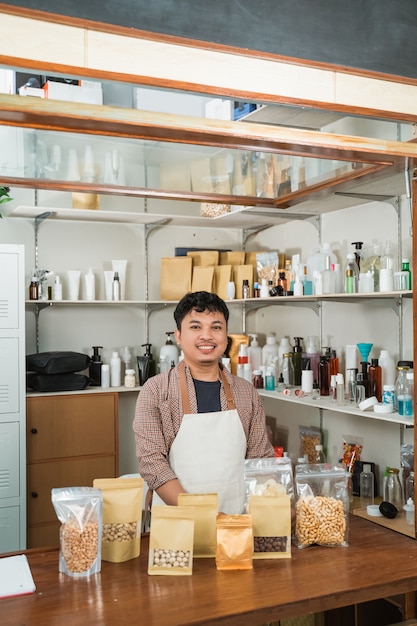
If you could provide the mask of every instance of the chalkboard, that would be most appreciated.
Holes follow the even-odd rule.
[[[413,78],[417,78],[417,12],[416,0],[58,0],[16,0],[7,4],[131,28],[183,37],[303,59]]]

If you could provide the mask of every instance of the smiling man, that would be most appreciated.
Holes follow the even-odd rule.
[[[178,493],[219,493],[219,511],[232,514],[242,513],[245,499],[243,475],[243,462],[245,458],[273,457],[274,452],[267,436],[265,415],[259,395],[252,384],[222,368],[220,362],[227,346],[227,327],[229,312],[225,302],[215,294],[203,292],[185,294],[173,314],[177,325],[175,336],[185,358],[171,370],[148,379],[138,396],[134,424],[139,471],[153,493],[153,504],[177,505]]]

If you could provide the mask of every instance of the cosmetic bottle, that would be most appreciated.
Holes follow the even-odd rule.
[[[302,359],[302,350],[301,341],[304,339],[301,337],[294,337],[295,344],[293,350],[293,359],[294,381],[294,386],[301,386]]]
[[[53,300],[58,301],[62,301],[63,296],[62,295],[62,285],[61,280],[59,275],[56,275],[55,278],[53,288]]]
[[[113,351],[110,363],[110,383],[111,387],[121,387],[121,360],[117,351]]]
[[[101,370],[101,388],[106,389],[110,387],[110,371],[109,364],[105,364],[103,363]]]
[[[89,384],[92,386],[101,386],[102,382],[101,380],[102,376],[102,365],[103,365],[99,350],[102,349],[102,346],[93,346],[93,355],[91,358],[91,362],[89,368],[89,377],[90,379]]]
[[[148,343],[142,345],[142,347],[145,347],[145,355],[137,356],[137,360],[139,379],[139,385],[143,385],[147,379],[155,375],[156,371],[156,365],[152,355],[151,350],[152,344]]]
[[[118,272],[114,272],[114,274],[112,286],[112,297],[113,301],[120,301],[121,293],[120,283],[119,278]]]
[[[95,277],[92,269],[90,266],[88,273],[84,274],[85,295],[85,299],[89,301],[95,300]]]

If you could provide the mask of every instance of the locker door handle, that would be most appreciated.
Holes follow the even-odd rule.
[[[36,428],[32,428],[31,431],[32,434],[37,434],[37,432],[38,432]]]
[[[36,498],[38,497],[38,493],[36,492],[31,492],[31,494],[32,498]]]

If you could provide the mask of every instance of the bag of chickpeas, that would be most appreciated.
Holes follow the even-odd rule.
[[[248,509],[252,519],[253,541],[253,559],[259,559],[272,558],[276,559],[283,558],[291,558],[291,508],[290,497],[287,495],[280,495],[264,496],[250,495]]]
[[[191,575],[193,562],[194,522],[193,515],[190,507],[182,506],[157,506],[153,505],[151,513],[151,521],[149,543],[148,575]]]
[[[58,518],[61,523],[60,534],[59,571],[73,577],[86,577],[101,571],[101,544],[102,522],[102,494],[100,490],[89,487],[70,487],[66,488],[52,488],[52,503]]]
[[[102,533],[102,560],[113,562],[123,562],[138,557],[140,553],[140,545],[142,518],[142,509],[144,481],[141,477],[135,478],[117,478],[97,479],[93,480],[93,486],[101,490],[103,496]]]
[[[344,468],[337,466],[333,467],[328,464],[305,464],[296,466],[295,478],[297,499],[296,508],[295,543],[300,549],[313,545],[332,546],[348,546],[348,531],[349,499],[346,472]]]

